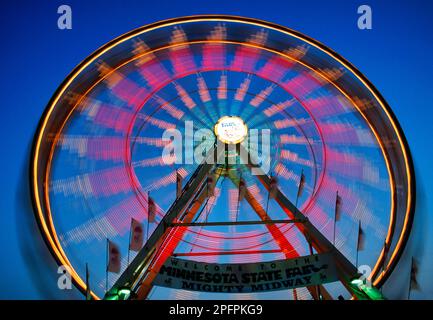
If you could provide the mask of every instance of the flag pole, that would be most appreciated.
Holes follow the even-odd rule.
[[[129,235],[128,248],[127,262],[127,266],[129,266],[130,256],[130,249],[131,239],[132,223],[133,219],[131,216],[130,227]]]
[[[358,263],[359,247],[359,240],[361,228],[361,221],[359,220],[358,234],[357,241],[356,258],[356,268],[358,271]]]
[[[178,169],[175,170],[176,182],[176,201],[178,198]]]
[[[413,282],[412,275],[414,263],[414,260],[412,256],[411,260],[411,264],[410,273],[409,281],[408,296],[408,300],[410,300],[411,293],[412,289],[412,280]]]
[[[334,220],[333,237],[333,245],[335,246],[336,230],[337,214],[337,204],[338,198],[339,194],[338,196],[338,192],[337,190],[336,195],[335,209],[334,216]]]
[[[91,300],[91,298],[89,298],[90,291],[89,284],[89,277],[88,264],[86,261],[86,300]]]
[[[270,197],[270,189],[267,196],[266,209],[266,214],[268,214],[268,208]]]
[[[382,266],[382,273],[384,273],[387,269],[386,263],[388,254],[388,247],[385,239],[384,244],[384,256]],[[384,288],[383,284],[380,288],[380,292],[383,293],[383,286]]]
[[[410,272],[409,283],[408,294],[408,298],[406,299],[410,300],[411,291],[412,287],[412,276],[413,262],[413,258],[412,256],[411,263],[411,267]]]
[[[132,228],[133,218],[131,217],[130,227],[129,238],[128,247],[127,262],[127,266],[129,266],[130,258],[130,252],[131,238]],[[129,275],[130,277],[130,272],[132,271],[129,271]]]
[[[210,178],[208,174],[206,182],[206,186],[207,200],[204,208],[205,216],[205,222],[209,221],[208,220],[209,209],[208,205],[207,205],[210,198],[209,187],[210,184],[209,183]],[[213,196],[215,191],[216,182],[214,180],[215,178],[212,174],[211,182],[212,180],[212,186]],[[215,182],[215,185],[213,185],[214,183]]]
[[[107,237],[106,240],[106,272],[105,291],[107,294],[108,288],[108,266],[109,254],[108,250],[109,252],[109,241]]]
[[[235,222],[239,221],[238,220],[238,216],[240,207],[240,194],[241,190],[240,189],[242,178],[242,174],[241,172],[240,177],[238,191],[238,199],[236,211]]]
[[[408,294],[408,298],[406,299],[410,300],[411,290],[411,282],[412,282],[410,278],[409,285]]]
[[[301,173],[300,180],[297,193],[296,197],[295,206],[297,209],[298,207],[298,201],[299,199],[301,186],[303,174],[304,172],[303,168],[301,171]]]
[[[183,180],[179,179],[179,174],[178,169],[175,170],[176,176],[176,201],[179,198],[182,192],[182,181]]]
[[[271,184],[269,187],[268,197],[267,195],[266,211],[266,214],[268,214],[268,209],[270,197],[270,194],[272,190],[271,189]],[[272,174],[271,177],[271,183],[273,179],[275,182],[273,183],[276,183],[276,181],[273,176]]]
[[[148,190],[148,207],[147,216],[146,233],[146,241],[148,240],[149,234],[150,223],[149,220],[150,220],[149,215],[150,211],[149,213],[150,196],[150,192]]]
[[[382,266],[382,272],[385,272],[387,269],[387,265],[386,265],[388,254],[388,250],[389,250],[388,246],[386,242],[386,239],[384,242],[384,256]]]

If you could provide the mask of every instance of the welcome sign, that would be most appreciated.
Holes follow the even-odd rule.
[[[221,264],[197,262],[174,258],[169,258],[160,270],[154,284],[160,286],[186,290],[210,292],[237,293],[243,293],[272,291],[317,285],[337,281],[336,268],[331,255],[326,253],[301,257],[293,259],[254,263],[238,264]]]

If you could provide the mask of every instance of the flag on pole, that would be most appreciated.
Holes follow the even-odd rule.
[[[341,213],[342,199],[339,195],[337,190],[336,198],[335,209],[335,221],[339,221],[341,218]]]
[[[89,280],[89,276],[88,265],[86,262],[86,300],[92,300],[91,292],[90,287]]]
[[[215,186],[215,180],[213,175],[211,174],[209,174],[207,178],[207,196],[210,197],[214,196]]]
[[[303,172],[303,170],[302,170],[299,183],[297,195],[297,201],[300,198],[303,192],[305,184],[305,176]]]
[[[410,290],[419,290],[420,286],[419,288],[418,277],[418,265],[416,260],[412,257],[411,265],[410,278]]]
[[[385,239],[383,249],[384,254],[383,261],[381,267],[382,265],[382,270],[385,271],[387,266],[387,257],[389,252],[390,246],[386,241]]]
[[[142,224],[138,221],[133,218],[132,217],[131,224],[131,231],[130,229],[131,235],[129,247],[129,250],[135,251],[137,252],[138,251],[142,248],[144,236],[144,229]]]
[[[361,251],[364,250],[365,244],[365,234],[361,226],[361,221],[359,221],[358,237],[357,246],[357,251]]]
[[[384,244],[384,258],[386,259],[389,252],[390,246],[386,241],[385,239]]]
[[[156,206],[154,201],[150,196],[148,193],[148,222],[151,223],[155,222],[156,212]]]
[[[276,198],[278,191],[278,182],[277,178],[272,176],[270,181],[269,190],[269,198],[274,199]]]
[[[245,198],[247,187],[246,189],[246,184],[244,179],[241,178],[239,182],[239,198],[238,196],[239,201],[241,201]]]
[[[112,241],[108,240],[108,261],[107,270],[108,272],[119,273],[121,268],[121,257],[119,247],[115,244]]]
[[[181,174],[176,170],[176,198],[179,198],[182,192],[182,188],[183,178]]]

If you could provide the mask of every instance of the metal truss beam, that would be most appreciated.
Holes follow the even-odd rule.
[[[200,164],[185,186],[179,198],[177,198],[168,210],[140,251],[126,269],[121,275],[110,290],[106,293],[105,297],[117,294],[119,288],[132,288],[141,284],[136,283],[141,279],[145,269],[149,264],[163,244],[172,229],[168,226],[185,213],[194,198],[205,183],[208,175],[214,166],[214,163],[219,163],[224,153],[215,146],[209,153],[204,162]]]
[[[271,235],[274,237],[275,241],[287,258],[291,258],[298,257],[299,255],[295,248],[289,242],[279,228],[273,224],[266,224],[267,227]],[[250,192],[246,189],[245,196],[246,200],[262,220],[263,221],[273,221],[268,215],[261,205]],[[306,287],[312,296],[315,300],[319,300],[319,296],[318,292],[317,287]],[[239,178],[230,170],[228,175],[232,182],[239,188]],[[321,292],[323,297],[327,300],[332,300],[331,296],[323,286],[319,286]],[[291,220],[305,222],[305,217],[301,219],[293,219]],[[296,225],[299,223],[295,223]]]
[[[270,220],[248,221],[241,221],[233,222],[235,221],[219,222],[214,222],[192,223],[183,223],[185,222],[177,223],[173,223],[169,226],[171,227],[178,227],[182,226],[187,227],[192,227],[215,226],[229,226],[252,225],[275,224],[301,223],[305,222],[303,221],[305,220],[291,219],[285,219],[281,220]]]
[[[137,298],[141,300],[146,299],[153,287],[153,282],[159,273],[160,269],[169,257],[173,255],[174,251],[186,232],[187,227],[179,226],[177,227],[170,228],[171,232],[166,237],[163,244],[161,245],[152,262],[147,269],[145,273],[141,278],[141,281],[138,286],[137,293]],[[190,209],[183,215],[182,220],[184,223],[188,223],[192,221],[202,206],[207,197],[207,191],[205,186],[195,199]]]
[[[324,236],[294,204],[278,189],[274,198],[290,219],[304,220],[303,224],[295,224],[308,240],[312,247],[319,253],[328,252],[332,255],[337,266],[337,270],[339,278],[342,283],[351,294],[356,298],[358,293],[354,289],[349,283],[354,278],[358,276],[357,268]],[[250,164],[258,162],[250,160],[250,154],[244,149],[240,151],[240,155],[245,157],[241,159],[250,169],[254,169],[257,178],[268,191],[270,190],[271,177],[270,177],[262,171],[260,167]],[[240,148],[244,148],[241,145]]]
[[[241,250],[219,251],[198,252],[178,253],[174,253],[173,255],[174,257],[191,256],[206,256],[227,255],[250,255],[263,254],[276,253],[280,253],[283,251],[280,249],[275,249],[273,250]]]

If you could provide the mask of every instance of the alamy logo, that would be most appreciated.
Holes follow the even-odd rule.
[[[357,24],[359,29],[362,30],[371,30],[372,28],[372,10],[370,6],[368,5],[362,5],[358,7],[358,14],[360,14]]]
[[[68,5],[61,5],[60,7],[59,5],[57,12],[60,16],[59,16],[57,21],[57,25],[60,30],[71,30],[72,28],[72,10],[70,6]]]
[[[65,265],[61,265],[60,267],[59,265],[57,272],[60,276],[58,278],[57,285],[60,290],[68,290],[72,289],[71,269],[67,266]]]

